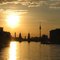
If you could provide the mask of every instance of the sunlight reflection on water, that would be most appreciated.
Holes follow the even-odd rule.
[[[59,45],[49,44],[51,45],[42,44],[39,42],[29,42],[31,43],[25,42],[20,42],[22,43],[19,42],[13,41],[11,42],[9,47],[5,47],[4,50],[3,48],[0,54],[0,60],[60,60],[60,45]]]
[[[17,48],[16,42],[11,42],[10,44],[9,55],[9,60],[16,60],[16,46]]]

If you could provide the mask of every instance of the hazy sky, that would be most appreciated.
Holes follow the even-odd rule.
[[[60,28],[60,0],[0,0],[0,26],[4,27],[5,32],[6,31],[10,31],[13,35],[14,32],[17,32],[18,35],[19,32],[23,33],[21,34],[25,36],[26,34],[26,37],[29,32],[30,32],[32,36],[39,36],[39,27],[41,22],[42,28],[42,34],[49,34],[49,32],[51,29]],[[19,13],[21,18],[20,21],[19,26],[17,28],[13,29],[12,29],[6,25],[5,19],[5,15],[9,12],[6,12],[10,10],[14,10],[12,11]]]

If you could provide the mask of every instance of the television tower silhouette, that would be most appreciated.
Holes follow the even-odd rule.
[[[40,38],[41,36],[41,23],[39,27],[40,33]]]

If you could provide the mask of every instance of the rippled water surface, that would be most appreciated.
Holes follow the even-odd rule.
[[[3,48],[1,52],[0,53],[0,60],[60,60],[60,45],[53,44],[47,45],[49,44],[45,45],[47,44],[40,44],[40,42],[29,42],[31,43],[25,42],[20,42],[22,43],[18,42],[14,41],[15,42],[11,42],[9,47],[7,47]]]

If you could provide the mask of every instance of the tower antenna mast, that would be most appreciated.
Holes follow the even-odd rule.
[[[39,27],[40,33],[40,38],[41,36],[41,22]]]

